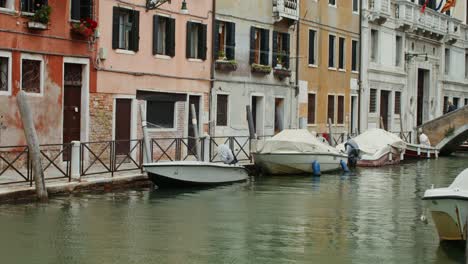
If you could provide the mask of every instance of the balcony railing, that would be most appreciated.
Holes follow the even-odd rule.
[[[273,0],[273,13],[276,20],[278,21],[284,18],[290,19],[295,21],[299,19],[299,0]]]
[[[375,21],[379,23],[384,23],[390,16],[390,0],[369,0],[369,5],[370,19],[371,21]]]

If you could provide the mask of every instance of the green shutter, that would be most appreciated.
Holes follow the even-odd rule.
[[[264,65],[269,65],[269,30],[265,29],[262,29],[261,32],[261,64]]]
[[[114,5],[113,10],[113,18],[112,37],[112,48],[114,49],[118,49],[119,47],[119,19],[120,11],[119,7],[115,7]]]
[[[272,46],[273,44],[272,59],[272,66],[275,67],[277,65],[278,55],[278,36],[279,33],[277,31],[273,31]]]
[[[229,22],[226,24],[227,33],[226,40],[227,49],[226,47],[226,55],[227,59],[232,60],[236,59],[235,58],[235,45],[236,47],[235,36],[236,32],[235,27],[235,23]]]
[[[220,43],[219,35],[220,21],[216,20],[215,22],[214,35],[214,42],[213,53],[213,57],[215,60],[218,59],[219,49],[219,41]]]
[[[159,16],[155,15],[153,17],[153,55],[155,55],[157,54],[158,38],[159,20]]]
[[[192,22],[188,21],[187,23],[186,32],[186,58],[192,58],[191,50],[192,40],[190,36],[190,34],[192,26]]]
[[[283,64],[288,70],[290,67],[290,34],[288,33],[283,33],[283,44],[285,55],[284,53],[283,60]]]
[[[255,27],[251,27],[250,32],[250,54],[249,63],[252,64],[254,63],[255,59],[255,34],[257,29]]]
[[[133,13],[133,26],[132,30],[133,40],[133,45],[132,50],[136,52],[139,50],[139,11],[134,10]]]
[[[198,24],[199,28],[198,35],[198,57],[203,60],[206,60],[207,50],[207,25],[203,24]]]
[[[168,56],[173,57],[175,56],[175,44],[176,46],[175,39],[175,19],[169,18],[167,19],[166,30],[166,52]]]

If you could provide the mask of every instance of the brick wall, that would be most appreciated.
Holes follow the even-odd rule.
[[[89,141],[107,141],[112,140],[113,114],[113,94],[97,93],[90,93],[90,130]]]

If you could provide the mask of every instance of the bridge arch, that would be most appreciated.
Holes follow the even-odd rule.
[[[468,140],[468,123],[463,126],[457,128],[451,135],[444,138],[435,146],[439,149],[441,154],[443,155],[447,155],[455,151],[457,148],[459,146]]]

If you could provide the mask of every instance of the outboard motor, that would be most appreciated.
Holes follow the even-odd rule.
[[[357,144],[354,140],[350,139],[345,144],[345,148],[347,152],[348,156],[348,166],[351,168],[355,168],[359,159],[360,154],[360,150],[358,145]]]

